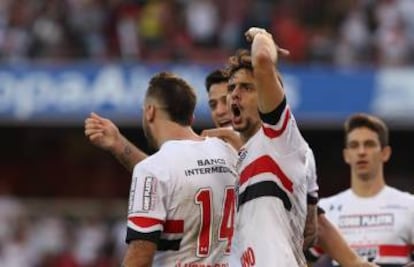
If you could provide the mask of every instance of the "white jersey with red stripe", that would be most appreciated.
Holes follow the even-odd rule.
[[[412,252],[414,241],[414,197],[409,194],[388,186],[385,186],[378,194],[372,197],[363,198],[355,195],[351,189],[346,190],[336,195],[320,200],[319,204],[325,211],[326,216],[333,224],[337,225],[347,242],[363,257],[378,264],[388,266],[400,266],[410,261],[410,256]]]
[[[165,142],[158,152],[136,165],[134,169],[129,202],[127,236],[127,242],[139,239],[149,240],[157,243],[157,251],[154,258],[154,266],[166,267],[170,266],[179,267],[197,266],[229,267],[229,256],[233,231],[235,208],[235,185],[237,176],[235,168],[237,157],[236,151],[228,144],[217,138],[208,138],[203,141],[177,140]]]
[[[261,267],[273,266],[284,267],[306,266],[306,262],[302,251],[304,226],[307,212],[307,192],[315,187],[312,183],[308,185],[312,161],[308,154],[310,150],[308,145],[301,135],[293,116],[284,100],[276,110],[268,114],[261,115],[263,126],[242,148],[239,153],[238,172],[239,172],[238,209],[235,229],[234,246],[235,256],[239,257],[242,267],[249,267],[254,266]]]

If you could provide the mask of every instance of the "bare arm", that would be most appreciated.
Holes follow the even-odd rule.
[[[269,113],[279,106],[284,97],[284,91],[278,77],[277,71],[275,68],[275,64],[277,64],[278,58],[278,53],[287,55],[290,53],[286,50],[278,48],[273,39],[272,35],[265,30],[260,28],[252,27],[246,33],[246,38],[252,41],[251,50],[252,61],[256,86],[258,90],[258,95],[259,111],[263,113]]]
[[[112,153],[115,157],[128,171],[132,172],[135,165],[147,157],[146,154],[135,146],[126,138],[121,134],[118,128],[113,122],[94,113],[92,113],[85,121],[84,131],[90,142],[96,146]]]
[[[317,210],[317,206],[313,204],[308,204],[307,207],[307,214],[304,233],[304,240],[303,249],[305,250],[311,247],[312,246],[314,246],[317,240],[318,232],[318,222],[317,217],[318,219]]]
[[[341,266],[346,267],[373,267],[377,266],[376,264],[367,262],[360,258],[352,249],[346,242],[340,233],[334,225],[326,218],[324,214],[320,214],[318,217],[318,240],[317,244],[333,259],[337,261]]]
[[[155,243],[145,240],[135,240],[130,242],[127,249],[123,262],[122,267],[148,267],[152,266],[153,258],[157,247]]]

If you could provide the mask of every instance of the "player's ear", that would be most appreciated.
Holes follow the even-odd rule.
[[[145,117],[148,122],[152,122],[153,121],[155,117],[156,109],[154,105],[152,104],[148,104],[145,108]]]
[[[348,151],[346,147],[343,149],[343,158],[346,163],[349,164],[349,160]]]
[[[392,153],[392,150],[390,146],[385,146],[382,150],[382,158],[383,162],[387,162],[389,159]]]

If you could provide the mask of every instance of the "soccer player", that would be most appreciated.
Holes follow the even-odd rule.
[[[389,144],[389,130],[385,123],[377,117],[366,114],[354,114],[347,119],[344,126],[345,136],[345,147],[343,151],[344,160],[350,166],[351,184],[350,188],[333,196],[321,200],[320,205],[326,212],[327,218],[338,227],[346,240],[361,256],[382,266],[401,266],[410,262],[414,246],[414,196],[387,185],[384,176],[384,165],[389,159],[391,155],[391,148]]]
[[[308,145],[301,135],[287,103],[278,72],[274,65],[278,62],[279,54],[287,54],[286,50],[278,49],[270,33],[263,29],[252,27],[246,33],[246,38],[251,41],[251,51],[241,50],[229,59],[228,68],[230,76],[228,84],[229,98],[233,128],[238,131],[244,144],[239,153],[238,169],[239,179],[237,216],[234,239],[234,253],[240,260],[242,266],[284,266],[288,267],[301,266],[306,266],[306,262],[303,252],[303,235],[307,211],[307,169],[310,162],[307,156]]]
[[[160,150],[154,154],[141,161],[134,167],[129,200],[127,236],[128,248],[122,266],[228,266],[233,228],[236,173],[234,167],[236,163],[235,151],[230,145],[218,138],[204,138],[194,133],[191,127],[196,101],[195,92],[184,80],[172,74],[163,72],[156,75],[150,80],[143,107],[142,121],[144,132],[150,145]]]
[[[211,117],[214,123],[216,128],[225,127],[231,127],[231,122],[230,113],[227,104],[227,88],[228,76],[223,70],[217,69],[208,74],[205,80],[205,87],[207,91],[208,95],[208,104],[210,109]]]

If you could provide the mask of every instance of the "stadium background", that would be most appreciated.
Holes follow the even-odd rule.
[[[198,131],[211,126],[203,80],[208,71],[223,64],[226,58],[237,48],[246,46],[242,33],[251,25],[263,26],[273,33],[281,46],[290,49],[292,55],[280,63],[289,97],[303,134],[315,151],[321,196],[329,196],[349,186],[349,172],[342,160],[342,124],[345,117],[354,112],[370,112],[382,117],[390,124],[393,155],[386,167],[386,177],[389,184],[414,193],[412,152],[414,148],[414,65],[414,2],[409,0],[280,1],[262,0],[174,0],[156,1],[98,0],[1,0],[0,5],[0,164],[0,266],[80,266],[117,266],[123,251],[123,234],[130,179],[130,175],[108,154],[90,145],[83,133],[83,120],[92,110],[112,119],[129,139],[149,153],[140,125],[140,105],[146,82],[154,71],[169,69],[183,75],[198,90],[199,98],[195,127]]]

